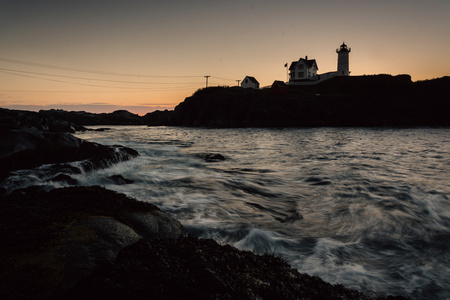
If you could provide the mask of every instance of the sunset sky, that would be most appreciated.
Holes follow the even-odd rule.
[[[285,64],[306,56],[317,61],[320,73],[335,71],[337,64],[336,48],[344,41],[352,50],[350,54],[351,75],[378,74],[410,74],[414,81],[450,75],[450,0],[327,0],[309,1],[295,0],[259,1],[235,0],[222,1],[208,0],[172,1],[122,0],[0,0],[0,107],[30,110],[56,108],[97,112],[111,112],[118,109],[125,109],[141,115],[156,109],[171,109],[199,88],[205,87],[205,75],[210,75],[209,85],[235,85],[247,75],[256,77],[262,87],[269,85],[275,80],[286,80]]]

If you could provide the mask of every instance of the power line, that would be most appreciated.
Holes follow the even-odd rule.
[[[72,91],[52,90],[6,90],[0,89],[0,92],[11,93],[130,93],[130,91],[122,91],[124,90],[118,91]]]
[[[0,89],[0,92],[7,93],[123,93],[142,92],[142,90],[121,90],[115,91],[117,90],[105,91],[75,91],[71,90],[67,91],[61,90],[12,90]],[[149,89],[147,90],[156,91],[165,91],[186,90],[190,90],[193,88],[198,87],[198,85],[194,85],[196,86],[185,87],[167,88],[161,88]]]
[[[211,76],[211,78],[213,78],[223,80],[236,81],[236,79],[223,78],[221,77]]]
[[[14,72],[31,74],[58,77],[64,78],[77,79],[95,81],[111,82],[120,83],[142,84],[185,84],[187,83],[167,82],[162,82],[158,83],[154,82],[144,82],[128,81],[116,80],[98,79],[83,77],[60,75],[51,74],[38,72],[34,72],[18,70],[2,68],[0,68],[0,70]],[[196,85],[199,82],[195,82]],[[3,72],[6,73],[8,72]]]
[[[161,78],[195,78],[195,77],[199,78],[204,76],[196,75],[191,75],[169,76],[154,75],[134,74],[114,72],[109,72],[97,70],[93,70],[78,68],[69,67],[52,65],[23,61],[5,58],[0,58],[0,61],[17,64],[31,66],[53,69],[68,71],[97,74],[106,75],[116,76],[133,77],[138,77]]]
[[[44,78],[22,74],[15,73],[11,72],[4,71],[0,71],[0,72],[12,75],[24,77],[29,78],[37,79],[55,82],[62,83],[66,83],[79,85],[95,87],[102,87],[111,88],[111,86],[106,86],[98,85],[83,83],[77,83],[66,81],[54,79]],[[121,87],[115,87],[118,88],[123,88]]]
[[[54,79],[45,78],[27,75],[23,74],[19,74],[11,72],[4,71],[0,71],[0,72],[12,75],[30,78],[44,80],[61,83],[66,83],[78,85],[88,86],[95,87],[110,88],[129,89],[150,90],[163,90],[165,89],[157,88],[145,88],[127,87],[107,86],[91,84],[83,83],[79,83],[73,82]],[[190,87],[194,87],[200,85],[196,83],[194,83],[189,86]],[[175,88],[166,88],[172,90],[177,89]],[[186,86],[182,88],[187,88],[187,86]]]
[[[65,75],[53,74],[42,72],[25,71],[21,70],[5,68],[0,68],[0,72],[12,75],[42,80],[79,85],[86,86],[106,88],[110,88],[125,89],[129,90],[133,89],[144,90],[178,90],[189,89],[196,86],[200,86],[201,82],[186,82],[182,83],[178,82],[149,82],[137,81],[117,80],[93,78]],[[202,77],[206,78],[206,87],[208,87],[208,78],[215,79],[233,81],[237,81],[234,79],[219,77],[209,75],[205,76],[199,76],[195,75],[189,76],[161,76],[112,72],[108,72],[97,70],[93,70],[69,67],[46,64],[17,60],[6,58],[0,58],[0,62],[4,62],[50,69],[101,75],[148,78],[163,78],[167,79],[182,78],[198,78]],[[52,77],[104,82],[133,84],[137,84],[172,85],[179,85],[178,87],[170,88],[155,88],[133,87],[108,86],[104,85],[68,81],[51,78],[45,78],[41,76],[48,76]],[[8,90],[9,92],[13,92],[13,90]],[[40,76],[32,76],[33,75],[42,75]],[[37,91],[29,91],[32,92],[39,92]]]

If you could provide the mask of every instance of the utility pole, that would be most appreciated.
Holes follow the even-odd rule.
[[[237,85],[238,87],[241,80],[236,80],[238,84]]]
[[[208,86],[208,78],[211,76],[209,75],[203,77],[207,78],[206,79],[206,89]]]
[[[290,81],[289,80],[288,71],[288,63],[287,63],[284,65],[286,69],[286,82]]]

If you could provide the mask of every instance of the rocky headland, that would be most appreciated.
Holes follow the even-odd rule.
[[[388,75],[375,75],[373,76],[360,76],[336,77],[315,85],[289,86],[284,89],[276,89],[270,88],[258,90],[235,87],[213,87],[200,90],[187,98],[175,108],[173,115],[170,120],[171,124],[179,126],[232,127],[308,127],[329,126],[334,127],[399,126],[450,126],[450,119],[447,115],[450,111],[450,77],[418,82],[412,82],[409,75],[392,76]]]
[[[77,139],[68,133],[75,127],[72,123],[28,112],[0,110],[0,134],[5,142],[2,146],[0,159],[2,176],[0,183],[13,175],[20,176],[20,169],[46,166],[45,170],[56,177],[61,176],[73,187],[55,188],[51,185],[0,191],[0,289],[0,299],[78,299],[82,298],[137,299],[362,299],[380,299],[337,285],[331,285],[318,278],[299,273],[280,258],[269,254],[260,256],[209,240],[184,235],[182,225],[175,219],[151,204],[137,201],[126,196],[97,186],[77,186],[77,181],[70,181],[70,174],[81,168],[86,172],[135,157],[138,153],[131,149],[119,146],[105,146]],[[120,184],[133,184],[119,174],[110,179]],[[204,159],[222,160],[227,158],[214,154],[207,154]],[[404,299],[401,297],[387,297],[391,299]]]
[[[410,75],[371,75],[369,76],[358,76],[336,77],[314,85],[303,85],[266,88],[258,90],[235,87],[212,87],[200,89],[177,105],[173,111],[155,111],[142,116],[121,110],[110,113],[95,114],[81,111],[69,112],[61,110],[43,110],[38,113],[41,117],[58,119],[76,125],[140,125],[159,126],[163,125],[176,126],[229,127],[316,127],[320,126],[351,127],[385,126],[390,127],[419,126],[450,126],[448,115],[450,108],[450,76],[429,80],[412,82]]]

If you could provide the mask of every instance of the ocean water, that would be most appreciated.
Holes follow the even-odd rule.
[[[118,126],[102,132],[90,131],[76,134],[80,138],[105,144],[119,144],[133,148],[141,154],[138,158],[90,173],[71,176],[84,185],[99,185],[157,205],[164,211],[171,213],[184,225],[186,232],[201,237],[212,238],[223,244],[229,244],[244,250],[279,255],[300,272],[318,276],[331,283],[338,283],[363,292],[380,296],[401,295],[416,299],[450,299],[450,129],[322,128],[290,129],[215,129],[170,127]],[[42,176],[32,176],[32,170],[27,180],[16,185],[45,184]],[[124,185],[114,184],[108,177],[119,174],[135,183]],[[202,158],[206,153],[221,154],[226,160],[206,161]]]

